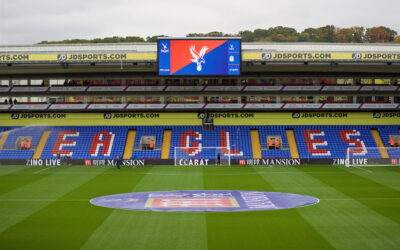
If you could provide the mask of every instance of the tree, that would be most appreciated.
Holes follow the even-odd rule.
[[[335,26],[331,25],[326,25],[328,26],[321,27],[317,29],[318,37],[318,42],[328,42],[332,43],[335,42],[335,35],[334,37],[335,31]]]
[[[305,32],[304,32],[300,33],[300,34],[298,38],[298,41],[301,42],[309,42],[311,41],[310,34]]]
[[[243,42],[253,42],[254,40],[254,33],[248,30],[244,30],[246,31],[241,31],[239,32],[239,36],[241,37]]]
[[[164,35],[155,35],[157,36],[146,37],[146,42],[157,42],[157,39],[160,37],[168,37]]]
[[[254,37],[254,40],[258,41],[262,41],[263,40],[267,37],[269,36],[269,34],[268,30],[262,29],[255,29],[253,33]]]
[[[363,43],[365,39],[365,27],[355,26],[350,28],[352,31],[352,41],[350,42],[359,43]]]
[[[297,32],[295,28],[281,26],[271,27],[267,29],[256,29],[253,31],[247,30],[241,31],[237,34],[229,34],[218,31],[214,31],[206,33],[190,33],[185,36],[187,37],[229,37],[240,36],[243,42],[308,42],[353,43],[363,43],[367,42],[372,43],[393,42],[400,43],[400,39],[396,31],[384,26],[374,27],[366,29],[360,26],[356,26],[345,28],[341,28],[329,25],[317,28],[306,28],[301,33]],[[133,36],[121,37],[115,36],[111,37],[88,39],[71,39],[59,41],[42,41],[38,44],[63,44],[86,43],[113,43],[136,42],[156,42],[158,37],[167,37],[164,35],[157,35],[155,36],[149,36],[144,39],[138,36]]]
[[[310,42],[314,42],[318,40],[319,37],[317,29],[313,28],[308,28],[304,30],[301,34],[304,34],[303,37],[308,37],[308,38]]]
[[[394,41],[394,39],[397,34],[397,32],[387,27],[381,26],[377,27],[367,28],[365,36],[366,37],[366,41],[372,43],[385,43],[389,42]]]

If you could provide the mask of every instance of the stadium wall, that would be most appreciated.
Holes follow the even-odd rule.
[[[184,126],[202,126],[202,121],[197,113],[162,113],[155,112],[139,113],[36,113],[0,113],[0,126]],[[396,125],[400,124],[400,112],[267,112],[263,113],[241,112],[226,113],[209,113],[214,120],[214,125],[234,125],[238,126],[243,125],[349,125]]]

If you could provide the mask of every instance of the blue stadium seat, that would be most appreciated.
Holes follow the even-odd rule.
[[[400,126],[391,125],[387,126],[336,126],[332,125],[320,126],[298,126],[215,126],[213,130],[203,130],[201,126],[62,126],[48,127],[40,126],[18,127],[0,127],[0,132],[7,130],[11,131],[0,153],[0,159],[26,159],[32,157],[34,150],[16,150],[15,146],[18,136],[32,136],[32,149],[36,147],[44,130],[50,129],[50,135],[40,158],[46,159],[57,158],[53,151],[63,143],[62,149],[72,153],[71,158],[76,159],[114,159],[123,154],[128,130],[136,130],[136,135],[132,157],[136,159],[159,159],[161,155],[161,150],[163,139],[163,133],[165,129],[170,129],[172,133],[170,151],[170,158],[174,159],[175,147],[195,146],[201,144],[202,150],[191,156],[185,154],[184,158],[196,158],[215,159],[220,152],[222,158],[227,158],[229,153],[223,150],[205,149],[209,147],[230,147],[231,158],[248,159],[253,157],[250,133],[250,129],[259,129],[260,143],[265,148],[267,144],[266,138],[270,135],[280,135],[285,149],[275,150],[262,149],[263,158],[291,158],[286,132],[287,129],[293,129],[297,143],[300,158],[346,158],[346,148],[353,147],[350,143],[362,143],[369,150],[350,156],[357,158],[381,158],[379,150],[370,148],[377,146],[371,132],[372,127],[378,129],[384,142],[388,143],[389,135],[399,134]],[[156,136],[155,150],[141,150],[140,145],[141,136]],[[389,155],[396,158],[400,158],[400,151],[389,151]],[[71,131],[63,137],[58,138],[61,131]],[[111,143],[109,153],[107,149],[107,142]],[[311,147],[313,142],[316,148]],[[310,140],[313,135],[314,142]],[[348,138],[344,137],[347,132]],[[93,142],[93,138],[97,143]]]

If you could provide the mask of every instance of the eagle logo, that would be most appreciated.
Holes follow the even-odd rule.
[[[197,50],[196,52],[195,45],[191,45],[189,49],[190,52],[193,58],[192,57],[191,61],[197,64],[197,70],[199,73],[202,69],[202,64],[205,64],[204,56],[206,52],[208,49],[208,47],[204,46],[203,46],[198,54]]]

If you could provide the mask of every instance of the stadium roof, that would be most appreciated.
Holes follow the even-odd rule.
[[[400,44],[373,44],[363,43],[359,44],[337,43],[255,43],[242,43],[242,48],[243,52],[250,51],[274,51],[297,52],[373,52],[396,53],[400,52]],[[94,52],[139,52],[156,52],[157,48],[156,43],[112,43],[108,44],[95,43],[93,44],[57,44],[35,45],[20,45],[0,46],[0,53],[18,53],[37,52],[41,53],[62,52],[85,52],[89,53]]]

